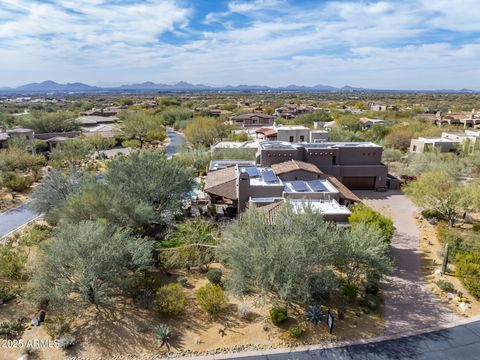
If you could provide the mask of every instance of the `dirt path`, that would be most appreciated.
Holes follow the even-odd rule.
[[[389,216],[393,219],[396,230],[392,240],[391,253],[395,259],[397,268],[393,275],[388,278],[385,285],[385,334],[390,335],[413,330],[432,328],[459,322],[461,318],[453,312],[431,293],[422,275],[419,251],[419,233],[414,217],[415,207],[411,201],[399,191],[392,191],[385,193],[380,193],[368,191],[356,191],[356,195],[362,198],[366,198],[366,204],[379,211]]]

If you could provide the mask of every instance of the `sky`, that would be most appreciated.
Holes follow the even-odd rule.
[[[318,84],[337,86],[347,85],[383,89],[480,89],[480,0],[386,0],[382,1],[324,0],[37,0],[0,0],[0,86],[15,86],[49,79],[59,82],[81,82],[93,85],[108,86],[148,81],[167,84],[182,81],[212,85],[240,84],[282,86],[292,84],[312,86]]]

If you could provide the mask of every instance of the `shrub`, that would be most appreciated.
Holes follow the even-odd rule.
[[[473,224],[472,230],[476,232],[480,232],[480,222],[477,222]]]
[[[379,229],[384,236],[386,242],[390,243],[394,233],[394,227],[393,222],[390,218],[386,217],[379,213],[363,205],[357,204],[352,207],[352,212],[349,218],[349,223],[353,226],[360,224],[366,224],[375,228]]]
[[[455,289],[452,283],[448,281],[444,280],[439,280],[434,283],[444,292],[454,292]]]
[[[248,318],[251,313],[251,308],[249,304],[247,303],[241,302],[243,303],[238,304],[237,309],[239,318],[244,319]]]
[[[381,301],[381,299],[376,295],[366,293],[361,302],[361,305],[366,307],[372,310],[376,310],[380,307]]]
[[[286,321],[288,317],[287,310],[286,308],[278,307],[273,307],[269,312],[271,320],[274,325],[278,326],[285,322]]]
[[[310,280],[310,295],[314,300],[321,301],[329,299],[332,293],[336,289],[338,289],[339,284],[339,280],[336,274],[333,271],[329,270],[321,273]]]
[[[52,339],[56,339],[60,338],[64,335],[70,333],[71,329],[72,317],[67,315],[63,313],[59,313],[54,315],[49,316],[45,319],[44,324],[45,330]]]
[[[434,218],[435,218],[438,220],[442,220],[444,219],[443,215],[437,210],[425,209],[421,212],[422,217],[427,220]]]
[[[161,324],[154,328],[154,333],[157,340],[161,341],[162,345],[166,342],[171,339],[172,335],[172,332],[169,326],[164,324]]]
[[[291,325],[289,328],[289,332],[290,336],[294,338],[298,338],[302,335],[304,331],[303,330],[299,325]]]
[[[157,311],[161,314],[172,315],[177,315],[183,313],[185,309],[187,301],[187,298],[180,284],[174,284],[172,283],[159,288],[156,294],[156,307]]]
[[[67,333],[63,335],[58,339],[58,345],[60,348],[65,350],[66,349],[73,347],[76,343],[76,338],[71,334]]]
[[[23,329],[23,325],[20,321],[17,321],[13,322],[4,322],[0,323],[0,338],[10,339],[15,338],[18,336]]]
[[[177,281],[181,286],[185,287],[188,283],[188,278],[183,276],[179,276],[181,277],[178,277]]]
[[[13,172],[8,172],[3,175],[2,180],[3,186],[4,186],[10,190],[13,191],[17,192],[21,192],[25,190],[31,186],[34,180],[30,177],[20,176]]]
[[[221,282],[222,276],[222,272],[220,269],[214,268],[215,269],[210,269],[207,273],[207,279],[208,279],[210,283],[219,285],[222,281]]]
[[[211,315],[215,315],[221,312],[226,308],[227,300],[223,290],[219,285],[208,284],[196,290],[196,299],[198,304],[201,309]]]
[[[9,287],[5,285],[0,285],[0,305],[4,303],[6,303],[11,300],[15,297],[15,293]]]
[[[358,287],[354,284],[347,283],[344,279],[341,282],[341,292],[344,297],[350,302],[354,302],[357,296],[358,291]]]
[[[0,246],[0,275],[1,275],[11,280],[17,280],[21,279],[24,273],[25,269],[25,264],[27,259],[27,255],[21,251],[17,251],[7,246]]]
[[[473,252],[461,253],[457,254],[456,259],[456,274],[460,279],[471,295],[479,299],[480,297],[480,251],[471,251]]]

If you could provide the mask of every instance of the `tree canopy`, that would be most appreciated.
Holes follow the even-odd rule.
[[[111,303],[113,297],[122,293],[122,289],[127,279],[135,273],[145,269],[150,266],[152,245],[150,241],[133,236],[126,230],[121,230],[101,222],[87,221],[76,224],[65,223],[60,225],[53,240],[43,244],[35,266],[29,290],[30,297],[38,303],[47,302],[54,307],[72,303],[88,305],[105,306]]]

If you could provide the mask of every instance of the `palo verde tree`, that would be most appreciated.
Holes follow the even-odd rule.
[[[180,210],[182,202],[187,196],[188,192],[192,189],[194,177],[195,169],[185,167],[180,164],[174,159],[168,159],[163,151],[159,150],[147,150],[134,153],[127,157],[120,157],[109,162],[106,177],[106,181],[108,185],[114,187],[116,191],[124,193],[137,200],[154,207],[161,217],[170,216],[174,214]]]
[[[122,136],[126,139],[134,140],[138,140],[140,144],[140,148],[143,148],[146,141],[150,141],[157,140],[161,141],[165,139],[166,135],[165,129],[162,123],[161,117],[142,111],[136,112],[125,112],[120,115]]]
[[[411,198],[414,203],[423,208],[437,211],[448,223],[450,227],[454,226],[457,219],[460,214],[468,210],[474,210],[479,208],[480,202],[475,194],[480,191],[480,187],[479,183],[463,184],[446,171],[438,170],[423,173],[417,180],[412,182],[405,187],[405,193]]]
[[[47,218],[48,219],[52,220],[57,217],[52,212],[65,201],[66,201],[69,196],[78,192],[86,185],[93,182],[93,178],[82,170],[75,167],[72,167],[65,173],[57,169],[54,169],[45,176],[40,184],[36,187],[31,196],[31,200],[29,204],[30,208],[39,213],[45,213]]]
[[[287,203],[276,210],[274,224],[269,224],[264,213],[253,207],[246,210],[238,222],[229,227],[218,249],[218,257],[231,270],[227,276],[227,286],[235,293],[240,294],[252,291],[276,296],[280,300],[290,303],[298,301],[304,303],[309,301],[314,297],[313,293],[321,289],[313,289],[311,284],[324,284],[326,279],[331,279],[334,270],[357,286],[365,279],[367,273],[373,271],[381,275],[391,270],[391,261],[388,256],[388,247],[378,230],[367,226],[344,230],[337,228],[334,223],[325,221],[321,214],[306,206],[300,211],[296,211]],[[353,257],[348,264],[343,260],[348,252]]]
[[[59,226],[53,240],[43,244],[34,269],[28,292],[31,299],[39,303],[47,302],[51,306],[56,307],[71,303],[87,305],[94,305],[98,308],[110,304],[114,297],[123,293],[123,289],[126,281],[137,273],[147,269],[151,263],[151,257],[152,243],[148,240],[132,236],[129,231],[119,229],[104,222],[86,221],[75,224],[64,223]]]

